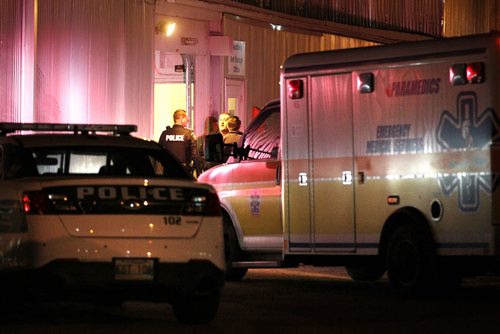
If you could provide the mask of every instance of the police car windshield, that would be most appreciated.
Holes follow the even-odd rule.
[[[162,150],[151,150],[126,147],[52,147],[48,148],[32,148],[27,151],[28,155],[23,163],[31,164],[36,168],[24,168],[32,172],[28,174],[45,176],[54,175],[95,175],[141,177],[164,177],[189,179],[190,177],[179,163]],[[31,175],[19,175],[19,177]]]

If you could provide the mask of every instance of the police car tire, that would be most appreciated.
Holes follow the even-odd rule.
[[[389,281],[392,288],[396,293],[404,295],[410,295],[427,294],[431,291],[433,280],[433,252],[432,241],[424,229],[415,224],[404,224],[396,229],[392,235],[388,245],[387,258],[387,269]]]
[[[231,263],[239,261],[242,259],[242,252],[238,242],[236,232],[229,217],[225,213],[223,217],[224,223],[224,231],[225,253],[226,268],[225,277],[226,281],[240,281],[246,274],[248,270],[247,268],[233,268]]]
[[[215,317],[218,310],[220,299],[220,291],[213,291],[205,294],[185,296],[172,303],[172,309],[178,321],[182,323],[195,324],[205,324],[211,322]]]
[[[28,299],[26,295],[21,291],[17,289],[12,289],[6,288],[4,289],[0,289],[1,298],[0,299],[0,311],[2,314],[17,313],[24,304]],[[5,282],[0,280],[0,283],[4,284]]]
[[[248,268],[229,268],[226,270],[226,274],[225,277],[227,281],[236,282],[242,280],[246,274],[248,270]]]

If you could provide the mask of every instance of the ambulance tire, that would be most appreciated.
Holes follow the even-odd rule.
[[[237,262],[242,260],[243,253],[239,245],[237,235],[233,225],[229,217],[225,213],[223,217],[224,227],[225,258],[226,264],[225,280],[230,281],[241,281],[246,274],[248,270],[247,268],[233,268],[232,265],[233,262]]]
[[[379,262],[381,261],[374,260],[374,262],[372,263],[360,265],[353,265],[345,267],[348,274],[354,281],[367,282],[373,282],[378,280],[384,275],[385,271],[385,267]]]
[[[404,224],[396,229],[390,238],[387,251],[387,269],[389,281],[392,289],[398,294],[408,296],[428,295],[434,291],[433,286],[435,274],[433,269],[434,255],[432,240],[428,232],[422,227],[416,224]]]

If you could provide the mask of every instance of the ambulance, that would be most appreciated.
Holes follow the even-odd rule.
[[[281,66],[281,99],[268,104],[248,128],[227,163],[214,168],[201,175],[200,180],[214,185],[220,197],[225,226],[227,274],[230,279],[241,279],[249,267],[296,266],[301,264],[344,266],[354,280],[377,280],[387,273],[390,285],[399,293],[418,293],[459,286],[462,277],[497,271],[500,252],[500,123],[498,111],[500,107],[500,34],[491,34],[293,55]]]

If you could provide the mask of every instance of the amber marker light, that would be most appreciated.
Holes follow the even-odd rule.
[[[399,196],[395,195],[391,195],[387,197],[387,203],[390,205],[398,205],[400,203],[400,199]]]

